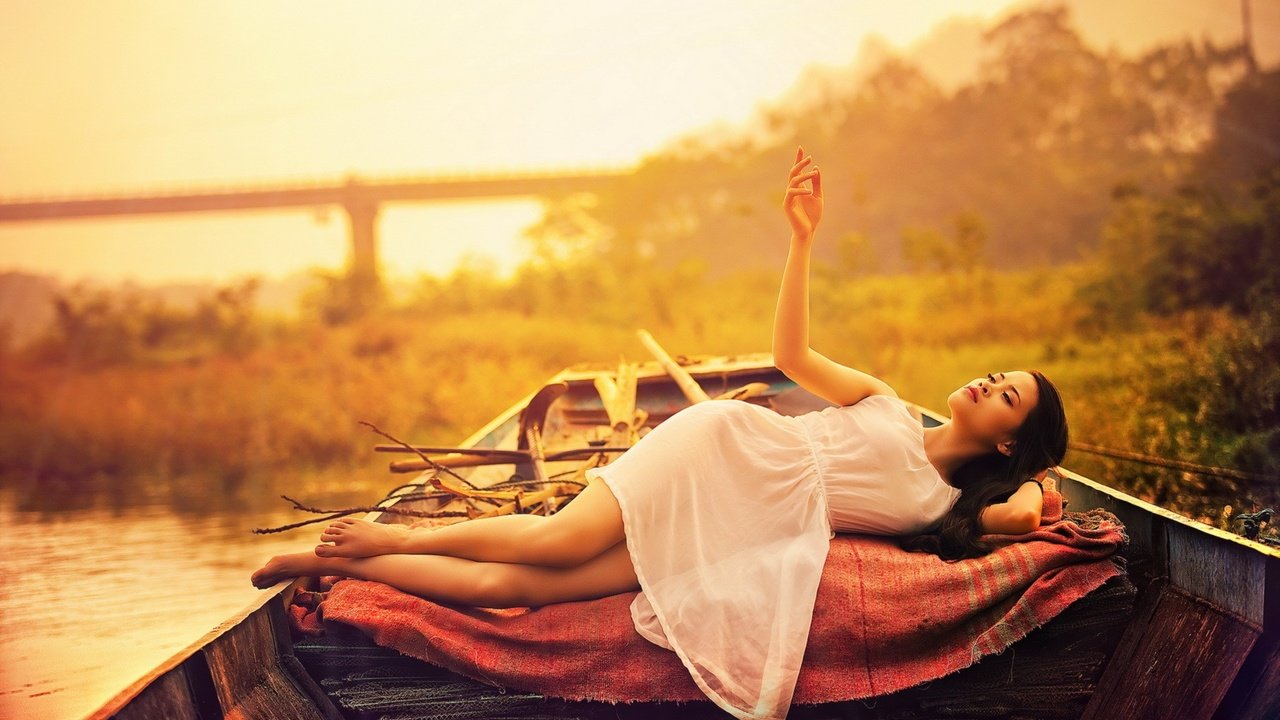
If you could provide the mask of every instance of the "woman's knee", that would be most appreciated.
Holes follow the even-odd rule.
[[[475,605],[482,607],[503,608],[527,606],[529,589],[519,571],[522,565],[506,563],[483,563],[474,581]]]
[[[519,593],[512,599],[520,605],[537,606],[553,603],[593,599],[622,592],[638,590],[639,586],[625,543],[620,544],[575,567],[569,568],[526,567],[517,569],[512,575],[512,586]]]

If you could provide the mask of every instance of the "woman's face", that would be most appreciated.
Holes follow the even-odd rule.
[[[1038,384],[1030,373],[1022,371],[993,372],[985,377],[976,378],[952,393],[947,400],[953,422],[971,436],[996,447],[1007,455],[1011,450],[1010,441],[1038,400]]]

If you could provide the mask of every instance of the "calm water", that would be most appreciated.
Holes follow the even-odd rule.
[[[322,523],[275,535],[252,535],[253,527],[278,526],[312,517],[295,511],[259,483],[248,506],[261,509],[244,511],[226,508],[197,513],[165,501],[53,513],[46,509],[29,509],[12,488],[0,489],[0,523],[5,541],[0,562],[0,718],[82,718],[159,663],[196,640],[227,617],[251,603],[261,594],[249,583],[249,575],[269,555],[314,545]],[[330,507],[372,501],[397,482],[377,480],[366,490],[342,489],[350,503],[331,497],[324,500]],[[279,490],[303,500],[296,488]]]

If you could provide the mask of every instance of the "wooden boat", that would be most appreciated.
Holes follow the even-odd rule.
[[[793,706],[792,718],[1024,717],[1105,720],[1152,718],[1260,720],[1280,717],[1280,550],[1193,521],[1066,470],[1055,479],[1072,510],[1100,507],[1118,516],[1132,540],[1124,552],[1128,569],[1004,652],[930,683],[873,699],[816,706]],[[659,703],[620,705],[563,701],[477,683],[355,637],[294,640],[285,611],[302,582],[274,589],[129,686],[89,717],[128,720],[149,718],[582,717],[728,717],[710,702],[679,705]],[[493,419],[452,452],[421,451],[434,463],[449,463],[458,477],[495,497],[462,497],[458,480],[427,471],[379,505],[389,510],[460,510],[470,516],[515,511],[552,512],[567,488],[555,486],[558,475],[579,472],[588,458],[619,453],[638,436],[694,400],[716,395],[765,404],[785,414],[801,414],[830,404],[804,391],[773,367],[769,354],[672,359],[644,335],[659,361],[611,368],[587,365],[571,366]],[[519,476],[539,483],[528,488],[506,486],[513,464]],[[368,516],[382,522],[409,522],[412,518],[384,512]],[[925,425],[941,423],[942,416],[916,407]],[[419,459],[393,463],[400,471],[428,465]]]

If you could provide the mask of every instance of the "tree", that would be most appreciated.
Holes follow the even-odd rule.
[[[1122,183],[1113,188],[1111,211],[1101,231],[1098,246],[1088,257],[1093,277],[1078,289],[1076,297],[1090,308],[1088,318],[1091,324],[1107,326],[1130,326],[1149,305],[1150,284],[1149,273],[1156,256],[1156,221],[1157,203],[1143,194],[1139,187],[1130,183]]]
[[[1232,197],[1237,197],[1248,192],[1255,180],[1280,164],[1280,92],[1280,69],[1247,76],[1227,93],[1213,121],[1213,138],[1198,158],[1194,175]]]
[[[809,72],[778,102],[763,110],[748,129],[725,143],[712,131],[679,140],[643,160],[636,173],[600,190],[595,205],[581,206],[578,220],[565,224],[566,208],[548,206],[544,229],[571,237],[590,227],[597,251],[629,264],[645,247],[659,267],[672,268],[686,255],[708,260],[715,274],[780,264],[778,236],[786,231],[775,211],[783,173],[799,144],[814,154],[829,181],[825,226],[841,233],[853,228],[868,238],[885,271],[900,268],[909,260],[897,243],[904,227],[943,227],[967,209],[983,218],[984,263],[1007,267],[1078,260],[1096,240],[1110,210],[1109,189],[1126,180],[1157,194],[1173,185],[1206,135],[1220,91],[1217,79],[1234,71],[1238,58],[1209,46],[1175,42],[1134,60],[1090,48],[1072,25],[1067,9],[1029,9],[1005,19],[984,35],[985,62],[977,79],[947,95],[907,57],[886,56],[877,69],[849,69],[846,76]],[[839,266],[839,242],[815,245],[814,258]]]
[[[907,227],[902,230],[902,254],[912,273],[923,273],[935,268],[947,271],[951,269],[949,253],[942,235],[936,230],[931,228]]]
[[[980,215],[967,209],[951,219],[952,233],[949,238],[933,228],[907,227],[902,231],[902,246],[904,258],[912,271],[918,273],[935,269],[944,273],[960,271],[970,274],[986,264],[986,249],[987,235],[986,224]]]
[[[854,276],[873,274],[879,270],[879,257],[869,237],[862,233],[854,231],[850,231],[839,236],[836,240],[837,266],[839,273]]]
[[[976,211],[967,210],[960,213],[953,218],[952,252],[955,259],[953,264],[971,274],[976,268],[983,267],[987,263],[986,250],[988,235],[987,224]]]

